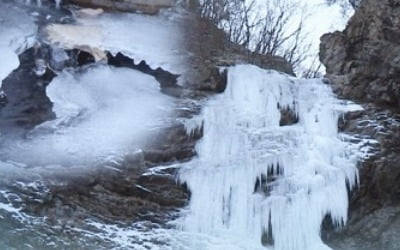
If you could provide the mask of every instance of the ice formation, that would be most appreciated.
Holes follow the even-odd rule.
[[[34,45],[37,28],[32,17],[13,3],[5,3],[1,2],[2,6],[0,9],[0,53],[2,57],[2,63],[0,63],[0,86],[1,88],[1,83],[13,70],[19,66],[18,54],[22,53],[26,49]]]
[[[95,15],[79,15],[76,13],[77,24],[52,24],[46,28],[49,41],[54,44],[58,44],[62,47],[71,49],[74,48],[89,49],[91,53],[99,53],[96,55],[98,60],[102,59],[104,51],[108,51],[114,54],[120,52],[134,59],[137,64],[143,60],[151,67],[155,69],[159,67],[174,74],[181,74],[185,72],[187,63],[186,62],[188,55],[182,50],[184,40],[181,29],[181,23],[170,16],[166,15],[148,16],[136,14],[119,14],[106,13]]]
[[[140,148],[144,143],[148,135],[160,128],[166,126],[174,106],[172,98],[164,95],[159,91],[159,84],[153,77],[134,70],[126,69],[120,69],[100,65],[91,67],[83,73],[79,73],[64,71],[51,82],[46,90],[48,96],[54,105],[53,110],[58,118],[54,120],[46,122],[38,126],[29,133],[23,141],[5,137],[0,147],[0,159],[37,166],[75,164],[83,165],[89,163],[101,162],[111,156],[123,156]]]
[[[209,102],[202,112],[204,135],[196,147],[199,156],[180,170],[180,181],[186,182],[191,192],[191,199],[187,213],[180,223],[185,231],[227,239],[246,241],[245,249],[262,249],[261,239],[263,234],[272,236],[269,247],[276,250],[316,250],[329,249],[320,238],[321,223],[325,216],[330,216],[335,225],[346,224],[348,204],[347,186],[353,187],[358,179],[356,166],[357,156],[349,153],[350,143],[342,140],[337,128],[338,116],[348,108],[335,99],[330,88],[319,80],[305,80],[293,78],[273,71],[267,71],[251,65],[239,65],[229,69],[228,78],[228,86],[225,92]],[[280,126],[281,111],[284,107],[293,110],[298,114],[298,122],[288,126]],[[193,240],[192,249],[209,249]],[[225,249],[242,249],[236,245]]]
[[[55,0],[56,7],[59,8],[62,2],[62,0]]]

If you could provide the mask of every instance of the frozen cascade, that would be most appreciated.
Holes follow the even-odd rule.
[[[352,145],[341,138],[337,128],[338,116],[350,108],[335,98],[329,86],[316,79],[312,80],[298,79],[272,71],[267,71],[251,65],[239,65],[229,69],[228,78],[228,86],[225,92],[211,100],[202,112],[204,135],[197,147],[198,157],[180,171],[180,181],[186,182],[191,192],[191,201],[187,212],[180,224],[186,232],[245,241],[245,248],[237,246],[237,249],[262,249],[261,239],[263,234],[272,236],[273,242],[267,248],[278,250],[318,250],[329,249],[320,238],[321,221],[329,214],[334,223],[339,226],[346,223],[348,204],[347,186],[353,188],[359,178],[356,165],[359,155],[351,153]],[[299,120],[296,124],[288,126],[280,126],[280,108],[290,108],[297,113]],[[207,249],[199,243],[192,243],[191,249]]]

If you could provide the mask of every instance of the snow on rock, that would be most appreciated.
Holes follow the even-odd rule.
[[[49,41],[54,44],[58,44],[66,49],[77,48],[85,50],[91,53],[95,51],[95,57],[99,60],[104,59],[104,51],[108,51],[114,54],[120,52],[132,58],[138,63],[144,59],[148,65],[154,69],[160,67],[167,71],[176,74],[182,74],[185,70],[187,54],[182,52],[183,34],[180,29],[179,21],[168,15],[147,16],[136,14],[126,14],[100,13],[97,15],[82,15],[78,12],[76,24],[54,24],[50,25],[46,28]]]
[[[139,148],[143,145],[148,135],[166,125],[174,106],[171,98],[162,94],[159,90],[159,84],[153,77],[134,70],[114,68],[100,65],[90,68],[82,73],[64,71],[51,82],[46,90],[48,96],[54,105],[53,109],[57,118],[51,121],[46,122],[38,126],[28,134],[26,139],[22,140],[4,139],[0,152],[1,159],[5,159],[30,165],[41,166],[53,164],[82,164],[100,162],[110,156],[122,156],[126,153],[132,152]]]
[[[5,3],[1,2],[2,6],[0,9],[0,51],[2,63],[0,63],[0,88],[1,86],[1,82],[15,69],[19,66],[19,62],[18,55],[34,44],[37,30],[37,28],[32,17],[28,15],[25,11],[19,8],[12,3]]]
[[[325,216],[330,216],[335,225],[343,225],[347,219],[348,199],[347,186],[354,187],[358,178],[356,164],[360,154],[353,154],[358,147],[343,139],[338,132],[337,123],[340,113],[346,112],[350,108],[335,98],[329,86],[324,84],[319,80],[302,80],[272,71],[266,71],[251,65],[239,65],[229,69],[227,90],[209,102],[203,110],[203,137],[196,147],[199,156],[180,170],[180,180],[186,183],[191,193],[191,199],[187,213],[180,223],[185,231],[201,235],[208,235],[234,242],[239,238],[242,243],[225,249],[262,249],[261,241],[262,235],[271,235],[269,242],[275,250],[315,250],[330,249],[320,240],[320,227]],[[299,118],[298,123],[288,126],[280,126],[281,108],[289,108],[295,111]],[[201,243],[191,240],[193,249],[212,249]],[[350,109],[359,109],[353,105]]]

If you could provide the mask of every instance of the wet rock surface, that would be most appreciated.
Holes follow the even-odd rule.
[[[400,131],[399,88],[400,88],[397,52],[400,44],[398,39],[400,18],[400,2],[395,0],[386,1],[364,0],[359,7],[344,31],[324,35],[321,39],[321,45],[320,58],[327,68],[327,76],[331,81],[332,86],[339,96],[361,103],[365,110],[361,111],[348,113],[339,124],[339,128],[344,132],[375,140],[377,143],[370,144],[373,154],[359,165],[360,181],[360,186],[351,192],[350,198],[349,221],[342,229],[323,228],[323,238],[335,249],[357,249],[374,250],[379,249],[392,250],[400,248],[400,164],[400,154],[399,147]]]
[[[26,51],[19,56],[20,62],[20,67],[12,72],[3,82],[2,88],[6,95],[4,107],[0,108],[0,119],[2,124],[11,126],[15,123],[29,127],[32,127],[40,123],[53,117],[51,102],[46,95],[45,90],[46,86],[51,82],[55,75],[52,71],[45,68],[41,69],[38,63],[46,57],[45,55],[49,48],[32,48]]]
[[[369,104],[364,107],[364,111],[351,112],[345,115],[339,125],[340,129],[346,133],[373,139],[369,144],[370,150],[370,156],[359,165],[360,177],[359,187],[353,190],[350,195],[350,199],[349,220],[343,228],[335,229],[326,226],[322,237],[335,249],[398,249],[400,245],[397,239],[399,235],[399,223],[398,218],[400,210],[400,187],[399,183],[400,173],[400,169],[398,166],[400,149],[399,145],[400,127],[400,116],[397,110],[392,110],[387,108]]]

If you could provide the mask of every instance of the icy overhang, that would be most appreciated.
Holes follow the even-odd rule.
[[[124,14],[104,13],[100,12],[95,15],[84,15],[75,12],[76,24],[51,24],[45,28],[48,42],[66,49],[79,49],[91,53],[98,60],[106,60],[106,52],[116,55],[119,52],[133,59],[137,62],[144,61],[153,69],[160,68],[173,74],[182,75],[186,70],[186,61],[189,55],[185,50],[183,44],[183,32],[181,26],[182,20],[171,14],[162,14],[154,16],[148,16],[136,14]]]

